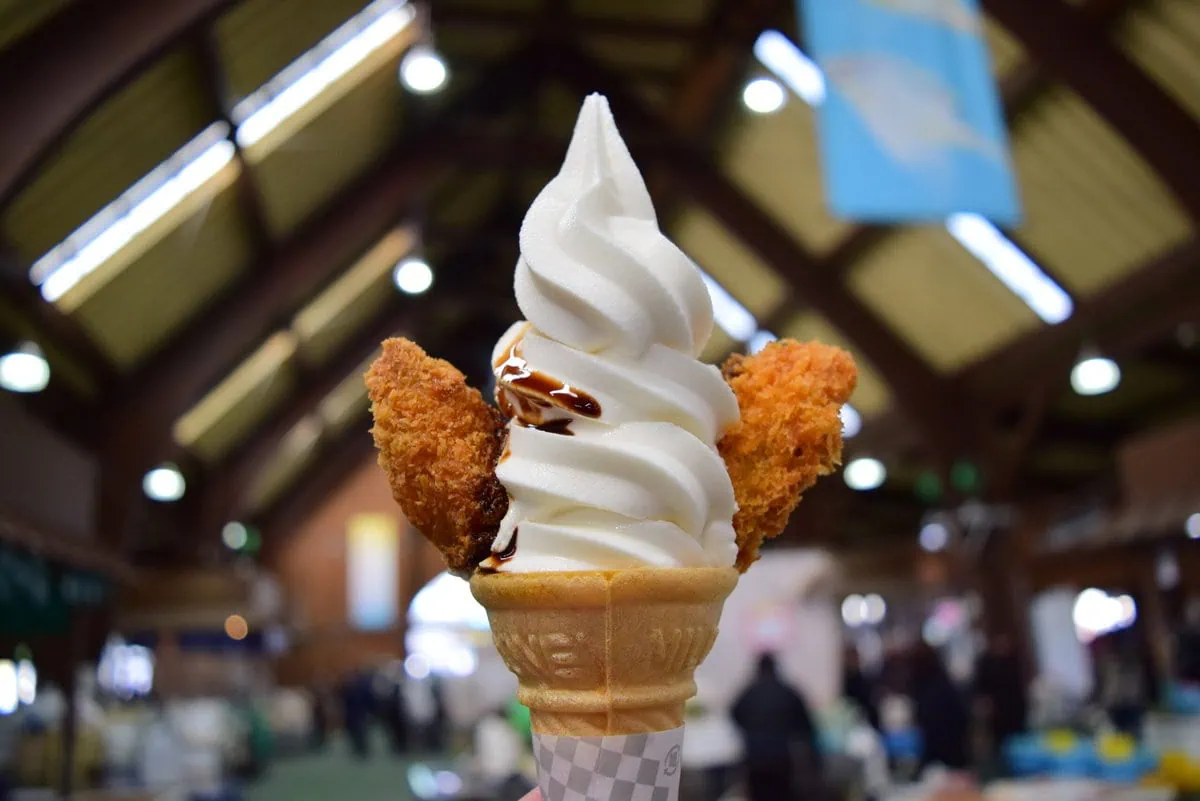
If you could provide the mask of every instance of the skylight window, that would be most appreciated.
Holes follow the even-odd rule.
[[[41,295],[49,302],[56,302],[80,281],[117,253],[135,237],[176,207],[186,198],[214,176],[231,161],[234,155],[234,145],[228,140],[229,128],[223,121],[212,124],[34,263],[29,272],[30,281],[40,287]]]
[[[761,33],[754,45],[755,57],[780,80],[793,90],[799,97],[812,106],[820,105],[825,97],[826,88],[824,75],[818,65],[802,52],[783,34],[776,30],[768,30]]]
[[[708,290],[713,307],[714,319],[717,325],[733,339],[742,342],[748,342],[754,337],[758,329],[757,322],[753,314],[739,302],[714,279],[702,270],[701,275]]]
[[[47,301],[55,302],[151,226],[175,208],[230,163],[236,153],[228,123],[221,121],[212,124],[34,263],[28,275]],[[237,143],[245,147],[256,143],[411,24],[416,12],[403,0],[376,0],[241,102],[232,111]]]
[[[323,92],[326,88],[360,64],[381,47],[393,39],[413,21],[416,12],[403,0],[376,0],[253,93],[237,104],[231,115],[238,126],[236,134],[239,145],[249,147],[256,143]]]
[[[1031,259],[994,226],[980,215],[972,213],[953,214],[945,223],[949,233],[1046,323],[1057,324],[1069,318],[1074,310],[1070,296]],[[805,101],[814,107],[824,101],[826,87],[824,76],[819,66],[807,56],[779,31],[767,30],[760,35],[754,44],[754,52],[758,60]]]
[[[1046,323],[1057,324],[1069,318],[1074,310],[1070,296],[1031,259],[992,224],[978,214],[960,213],[951,216],[946,222],[946,228],[955,239],[984,265]]]

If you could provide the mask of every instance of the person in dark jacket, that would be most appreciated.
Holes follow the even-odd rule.
[[[994,634],[989,640],[988,646],[976,663],[974,681],[974,697],[984,708],[987,722],[991,749],[998,753],[1007,739],[1025,731],[1028,708],[1028,698],[1022,669],[1007,634]]]
[[[922,642],[915,648],[912,661],[911,690],[917,727],[921,733],[924,745],[922,767],[934,764],[939,764],[953,770],[962,770],[970,767],[969,736],[970,722],[968,705],[963,694],[952,680],[936,649]]]
[[[750,801],[785,801],[793,796],[793,779],[798,769],[793,759],[797,748],[806,753],[814,770],[820,772],[820,760],[817,742],[817,731],[807,705],[801,695],[785,683],[778,674],[774,656],[767,654],[760,658],[756,677],[736,701],[732,711],[733,719],[743,735],[748,796]]]
[[[857,648],[851,646],[844,649],[844,662],[842,688],[842,696],[857,708],[863,720],[876,730],[880,728],[875,684],[862,669]]]

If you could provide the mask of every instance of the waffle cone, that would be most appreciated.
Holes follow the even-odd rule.
[[[723,602],[736,584],[738,574],[734,568],[679,568],[592,572],[478,574],[471,579],[471,591],[488,612],[495,643],[506,664],[519,680],[518,699],[529,708],[535,733],[579,736],[629,734],[669,730],[683,725],[684,703],[695,694],[694,672],[713,645]]]

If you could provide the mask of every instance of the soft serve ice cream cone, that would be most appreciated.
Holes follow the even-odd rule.
[[[660,232],[646,187],[616,128],[605,98],[592,94],[584,103],[562,169],[533,202],[520,232],[521,258],[516,268],[515,293],[525,318],[500,339],[494,355],[498,403],[510,418],[507,442],[495,471],[510,500],[489,556],[471,580],[472,591],[488,611],[497,648],[520,682],[519,697],[531,710],[544,794],[549,798],[608,798],[616,782],[640,784],[647,799],[675,797],[684,705],[695,692],[693,673],[713,645],[722,604],[736,583],[733,486],[715,443],[738,418],[738,401],[716,368],[697,360],[714,322],[709,296],[697,267]]]
[[[700,272],[659,230],[650,198],[602,96],[586,99],[561,171],[535,199],[522,226],[514,292],[526,319],[510,328],[494,349],[497,411],[455,369],[404,338],[388,339],[366,376],[380,464],[408,521],[439,549],[452,572],[471,577],[471,589],[488,611],[498,651],[519,679],[519,698],[530,707],[541,783],[547,801],[672,800],[677,796],[684,703],[695,693],[694,670],[712,647],[724,600],[766,540],[779,534],[804,491],[838,465],[841,452],[839,409],[854,389],[856,370],[849,353],[822,344],[780,340],[751,356],[731,355],[720,371],[697,360],[713,326],[712,306]]]

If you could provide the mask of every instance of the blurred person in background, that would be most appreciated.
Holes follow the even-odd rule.
[[[474,744],[475,764],[481,779],[497,801],[515,801],[528,792],[532,783],[521,774],[520,767],[525,754],[524,740],[509,720],[507,709],[499,708],[481,718],[474,731]]]
[[[732,716],[743,737],[748,801],[784,801],[794,797],[797,774],[806,770],[815,778],[822,771],[816,728],[805,700],[798,692],[784,682],[778,674],[775,657],[765,653],[760,658],[756,675],[734,704]],[[803,763],[797,766],[796,753],[802,754]]]
[[[438,714],[438,701],[433,688],[433,679],[428,677],[419,679],[409,677],[402,683],[403,697],[409,723],[412,728],[412,742],[414,750],[421,751],[436,750],[436,735],[434,731]]]
[[[314,685],[311,690],[311,702],[312,706],[310,740],[310,747],[317,751],[323,750],[327,741],[330,725],[331,706],[333,702],[331,684],[323,675]]]
[[[1142,722],[1151,700],[1154,696],[1152,669],[1148,662],[1148,650],[1139,646],[1134,630],[1127,629],[1109,634],[1094,641],[1093,648],[1096,679],[1095,700],[1104,710],[1116,730],[1135,737],[1140,736]]]
[[[842,689],[842,696],[855,707],[865,721],[873,728],[878,730],[880,726],[875,682],[862,668],[858,650],[851,644],[844,649]]]
[[[1022,669],[1011,640],[1006,634],[996,633],[990,637],[986,648],[977,661],[974,673],[973,697],[986,723],[990,759],[996,759],[1006,740],[1025,731],[1028,712],[1028,695]]]
[[[1180,682],[1188,684],[1200,684],[1200,597],[1190,597],[1185,604],[1182,624],[1177,630],[1174,656],[1176,677]]]
[[[366,759],[369,755],[369,729],[374,700],[371,677],[364,671],[351,671],[343,681],[341,691],[343,707],[343,718],[353,755],[360,759]]]
[[[911,696],[913,703],[915,721],[923,740],[922,769],[931,765],[941,765],[951,770],[965,770],[970,766],[969,743],[970,718],[967,701],[951,678],[938,652],[931,646],[923,642],[914,647],[911,664]]]

